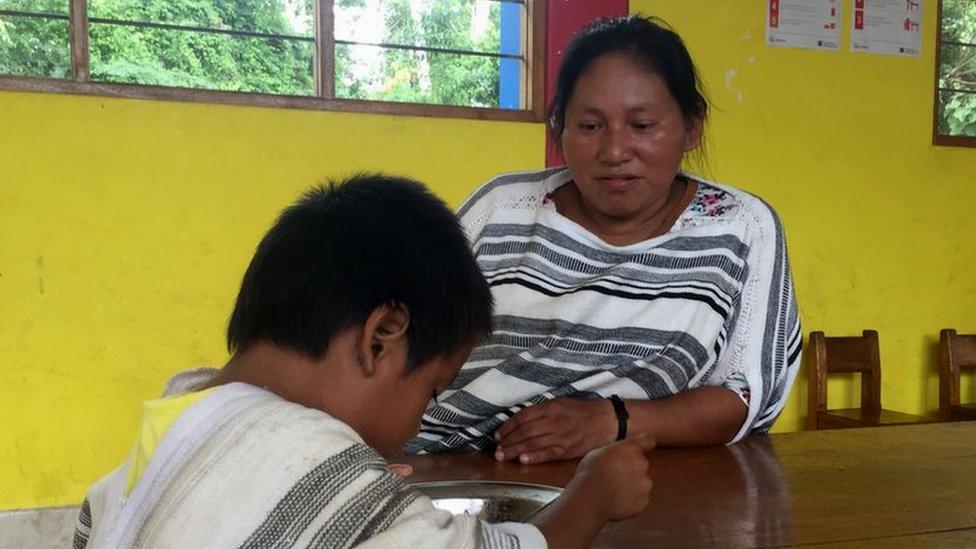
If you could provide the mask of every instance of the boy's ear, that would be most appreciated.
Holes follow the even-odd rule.
[[[405,352],[407,341],[407,331],[410,321],[409,311],[403,304],[389,302],[382,304],[374,309],[368,316],[363,326],[363,331],[358,344],[358,350],[360,366],[367,377],[374,375],[377,369],[378,363],[387,359],[399,352]]]

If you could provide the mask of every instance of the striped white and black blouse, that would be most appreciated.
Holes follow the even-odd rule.
[[[667,233],[633,245],[612,246],[557,212],[550,193],[572,179],[566,168],[499,176],[481,187],[460,208],[459,215],[496,302],[493,334],[470,357],[449,389],[427,409],[419,435],[408,443],[406,453],[492,450],[494,431],[522,408],[554,397],[605,397],[613,394],[632,399],[659,399],[703,385],[723,386],[739,395],[749,407],[748,417],[734,440],[769,429],[783,408],[798,368],[802,337],[782,227],[773,209],[749,193],[683,174],[699,183],[694,198]]]

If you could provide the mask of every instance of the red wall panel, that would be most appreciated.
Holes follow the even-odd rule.
[[[594,19],[621,16],[629,13],[629,0],[548,0],[546,39],[547,43],[546,68],[546,96],[547,104],[552,99],[559,67],[564,50],[574,33]],[[564,161],[561,154],[547,135],[546,166],[562,165]]]

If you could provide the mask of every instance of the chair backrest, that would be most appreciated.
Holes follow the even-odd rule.
[[[844,337],[826,337],[823,332],[811,332],[806,350],[807,357],[806,361],[809,381],[808,390],[808,425],[815,421],[816,413],[827,410],[827,375],[838,373],[861,373],[861,401],[860,405],[862,409],[877,410],[881,409],[881,378],[879,340],[877,332],[873,330],[864,330],[862,336]]]
[[[940,334],[939,356],[940,386],[940,420],[950,420],[951,412],[951,407],[960,404],[960,378],[961,370],[965,368],[976,368],[976,334],[963,335],[957,334],[954,329],[943,329]]]

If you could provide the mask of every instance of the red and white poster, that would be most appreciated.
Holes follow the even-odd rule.
[[[840,42],[840,14],[841,6],[839,0],[766,0],[766,41],[769,46],[832,50],[838,50]]]
[[[919,57],[921,52],[921,37],[923,6],[923,0],[854,0],[852,22],[851,49],[856,52],[873,53],[912,57]]]

